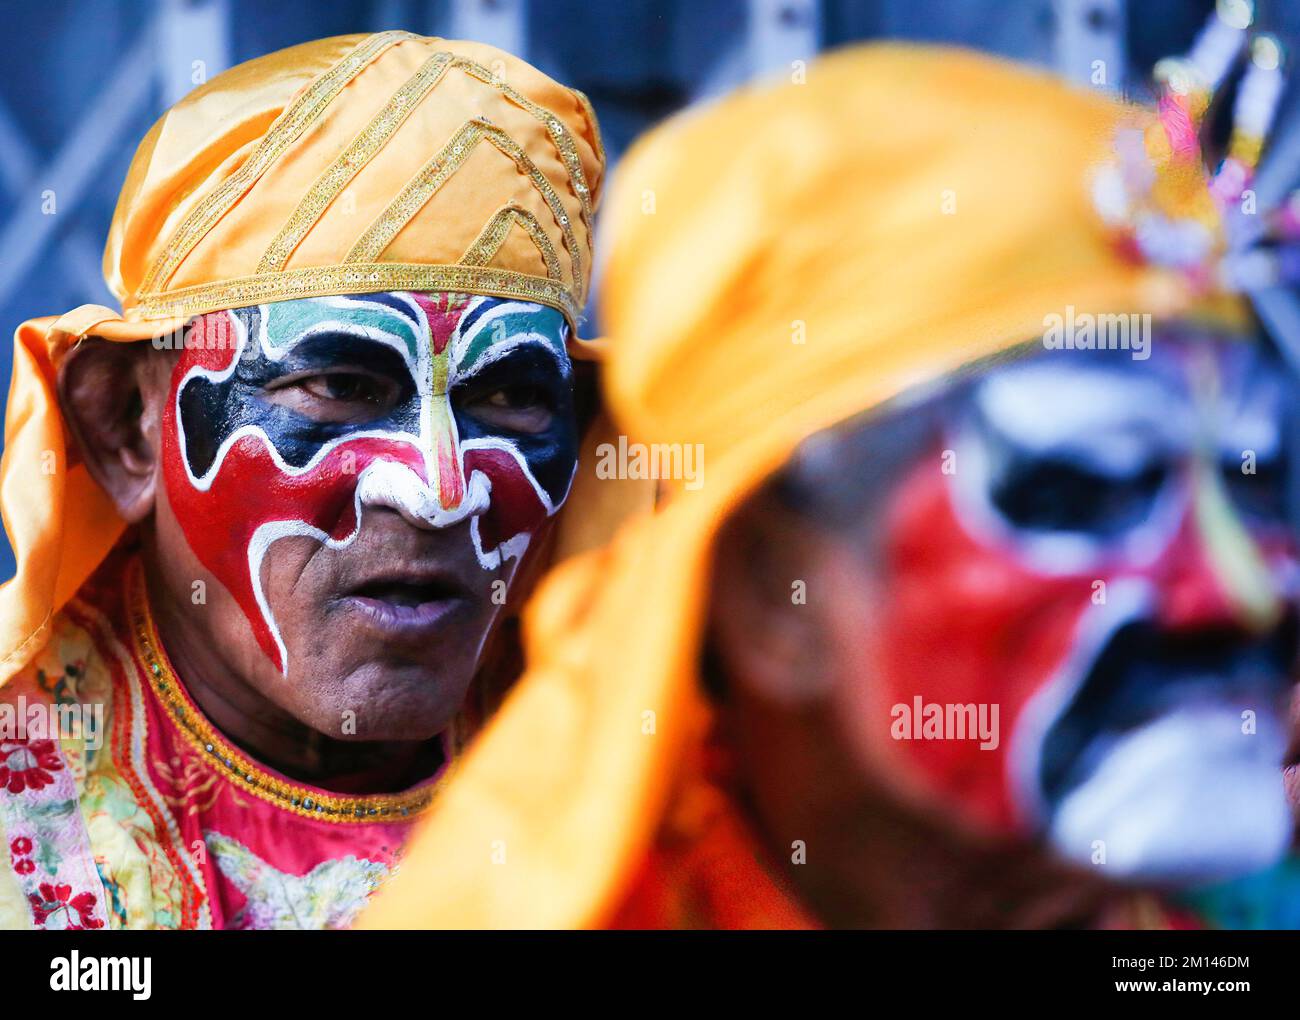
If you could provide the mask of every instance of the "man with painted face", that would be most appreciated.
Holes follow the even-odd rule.
[[[578,456],[572,369],[565,345],[568,328],[561,312],[540,304],[464,294],[398,292],[280,302],[205,316],[160,393],[160,458],[167,499],[156,525],[177,560],[161,566],[159,580],[176,612],[177,658],[191,635],[194,657],[221,656],[221,648],[257,653],[221,665],[242,673],[312,727],[329,733],[330,720],[364,705],[356,720],[358,737],[392,739],[440,733],[461,704],[487,634],[518,564],[567,494]],[[215,605],[209,624],[188,624],[191,581],[208,571],[235,606]],[[78,385],[77,360],[69,359],[69,388]]]
[[[346,925],[396,863],[410,827],[427,807],[462,747],[518,669],[507,618],[539,565],[587,538],[554,528],[574,482],[582,429],[593,417],[588,362],[598,351],[574,334],[591,267],[591,224],[604,164],[595,119],[585,98],[491,47],[389,32],[309,43],[237,67],[196,90],[165,115],[140,147],[121,195],[105,256],[105,272],[125,311],[89,306],[19,328],[1,490],[19,572],[0,592],[5,684],[0,718],[0,824],[8,855],[0,872],[0,922],[11,927],[336,927]]]
[[[1192,887],[1256,871],[1279,859],[1293,828],[1278,769],[1285,749],[1284,708],[1296,655],[1296,547],[1283,483],[1294,452],[1285,410],[1300,394],[1275,353],[1243,338],[1169,326],[1154,330],[1149,361],[1132,362],[1129,351],[1026,351],[901,410],[884,409],[809,438],[784,469],[729,520],[718,538],[711,617],[714,679],[731,740],[782,763],[752,776],[753,809],[763,832],[779,847],[801,840],[823,848],[824,861],[778,869],[813,916],[834,925],[981,927],[1100,924],[1130,926],[1159,916],[1124,892],[1133,883],[1153,889]],[[805,606],[777,597],[796,577],[819,595]],[[897,880],[914,867],[944,879],[933,884]],[[796,670],[788,649],[823,648]],[[881,873],[861,874],[862,857],[883,865]],[[808,798],[809,774],[826,800]]]
[[[822,59],[799,86],[757,87],[656,131],[628,155],[611,205],[613,249],[601,305],[612,339],[607,398],[631,445],[698,445],[703,484],[677,484],[657,510],[628,524],[606,548],[560,566],[539,591],[525,619],[528,670],[414,840],[402,872],[361,918],[364,926],[910,927],[1148,926],[1216,921],[1169,906],[1165,893],[1261,870],[1283,856],[1293,828],[1283,785],[1284,705],[1297,654],[1296,543],[1285,500],[1293,379],[1235,291],[1226,223],[1254,171],[1210,183],[1195,132],[1218,74],[1194,57],[1195,86],[1147,112],[972,53],[875,45]],[[1230,62],[1246,43],[1240,25],[1213,28],[1211,51]],[[538,734],[530,770],[511,762],[510,748],[527,732]],[[1260,60],[1242,93],[1257,95],[1277,63]],[[641,216],[638,196],[654,188],[658,214]]]

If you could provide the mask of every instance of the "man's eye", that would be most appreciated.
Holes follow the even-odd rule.
[[[1031,530],[1086,532],[1101,534],[1117,533],[1141,522],[1149,512],[1166,477],[1165,469],[1156,465],[1126,477],[1109,477],[1069,462],[1045,460],[1012,465],[995,483],[991,494],[993,503],[1013,525]]]
[[[551,395],[543,387],[535,385],[518,385],[505,387],[482,394],[468,402],[465,409],[482,423],[508,431],[533,434],[547,431],[554,418]]]
[[[399,387],[391,380],[363,372],[335,371],[289,379],[266,392],[270,402],[289,408],[315,421],[333,423],[353,423],[374,420],[391,412],[399,399]]]
[[[382,388],[378,381],[362,375],[353,373],[336,373],[311,377],[298,384],[311,395],[319,398],[340,401],[355,401],[378,404],[382,396]]]

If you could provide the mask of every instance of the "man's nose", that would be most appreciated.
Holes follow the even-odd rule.
[[[429,447],[425,452],[430,488],[436,495],[441,508],[446,511],[458,509],[465,498],[467,489],[462,460],[457,426],[448,396],[438,395],[427,403],[425,433],[429,440]]]
[[[1213,465],[1199,464],[1192,471],[1192,499],[1179,533],[1159,564],[1158,616],[1163,625],[1173,631],[1218,626],[1233,626],[1261,632],[1275,625],[1284,609],[1276,578],[1260,543],[1233,505],[1220,475]]]

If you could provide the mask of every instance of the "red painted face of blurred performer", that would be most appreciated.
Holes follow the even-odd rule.
[[[1278,858],[1292,831],[1281,775],[1286,697],[1296,654],[1296,549],[1287,518],[1289,378],[1279,363],[1257,344],[1173,333],[1153,337],[1145,360],[1124,351],[1045,351],[997,366],[920,403],[816,436],[727,532],[719,550],[713,640],[740,744],[785,764],[754,767],[753,796],[764,826],[795,839],[814,832],[844,859],[823,869],[792,869],[811,901],[845,920],[926,923],[944,915],[943,876],[930,873],[931,915],[891,915],[862,869],[884,871],[891,851],[911,873],[952,867],[935,846],[993,849],[979,867],[1020,871],[1027,884],[1040,866],[1117,881],[1179,885],[1251,871]],[[1028,906],[1003,886],[1001,923]],[[899,845],[935,839],[914,857],[885,845],[893,835]],[[789,606],[792,577],[806,583],[806,606]],[[800,733],[822,746],[800,748]]]

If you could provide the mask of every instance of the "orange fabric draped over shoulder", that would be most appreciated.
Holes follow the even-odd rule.
[[[392,32],[324,38],[235,66],[189,94],[163,115],[140,144],[121,192],[104,253],[104,276],[122,310],[87,304],[62,316],[31,319],[17,329],[0,480],[0,511],[17,560],[17,575],[0,588],[0,684],[21,668],[41,646],[53,616],[103,559],[125,526],[80,462],[58,407],[57,370],[65,350],[87,334],[128,343],[175,336],[191,318],[204,312],[309,296],[405,290],[450,291],[538,301],[564,313],[574,331],[570,349],[577,358],[599,359],[603,344],[576,337],[591,271],[593,218],[603,184],[604,154],[594,113],[584,96],[492,46]],[[577,488],[561,521],[558,549],[581,548],[602,537],[600,519],[620,515],[622,504],[601,494],[600,513],[585,513]]]
[[[631,442],[699,444],[705,457],[702,486],[677,486],[659,510],[627,524],[608,546],[560,567],[536,595],[525,616],[528,665],[524,679],[469,753],[392,880],[361,919],[367,927],[574,927],[603,925],[614,917],[710,717],[699,690],[698,664],[714,534],[727,515],[809,435],[904,392],[1041,335],[1046,316],[1065,311],[1174,313],[1189,296],[1177,279],[1123,257],[1091,207],[1087,170],[1108,154],[1115,129],[1134,111],[1110,99],[989,57],[952,49],[870,44],[813,62],[804,84],[762,85],[676,118],[641,141],[621,166],[607,213],[612,249],[601,305],[610,345],[605,377],[607,406]]]

